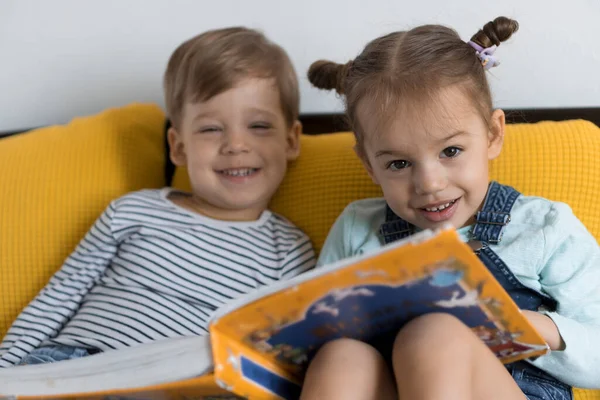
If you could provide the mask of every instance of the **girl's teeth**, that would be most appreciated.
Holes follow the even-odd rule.
[[[431,212],[435,212],[443,210],[448,207],[452,205],[456,201],[452,201],[448,203],[446,203],[446,204],[431,208],[425,208],[425,210]]]

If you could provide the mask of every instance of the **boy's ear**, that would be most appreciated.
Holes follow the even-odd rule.
[[[505,115],[502,109],[496,109],[492,114],[491,120],[491,124],[488,136],[488,159],[492,160],[496,158],[500,155],[502,148],[504,139],[506,122],[505,121]]]
[[[287,160],[290,161],[297,159],[300,153],[300,136],[302,132],[302,125],[300,121],[296,120],[288,132],[286,140],[287,140],[287,148],[286,150]]]
[[[186,158],[185,148],[182,135],[173,127],[169,127],[167,134],[167,137],[170,149],[170,158],[174,165],[179,166],[186,166],[187,162],[187,156]]]
[[[372,167],[368,159],[364,153],[364,150],[358,147],[356,144],[353,148],[356,154],[362,163],[369,176],[370,177],[374,184],[379,185],[379,183],[375,175],[374,175]]]

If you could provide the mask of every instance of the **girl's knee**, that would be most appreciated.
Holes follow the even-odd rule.
[[[386,368],[385,361],[379,352],[371,346],[365,343],[356,340],[344,338],[332,341],[327,343],[320,348],[309,364],[307,374],[310,376],[326,372],[331,375],[336,373],[351,374],[354,372],[367,370],[379,371]]]
[[[458,331],[468,331],[469,329],[464,323],[454,316],[450,314],[437,312],[439,313],[431,313],[423,315],[412,320],[403,327],[399,333],[399,335],[416,335],[421,336],[424,334],[444,334],[445,330]]]
[[[463,359],[472,352],[472,345],[474,340],[478,340],[468,327],[455,317],[449,314],[439,313],[431,313],[414,319],[403,327],[396,337],[392,354],[392,360],[397,379],[399,375],[406,374],[408,370],[413,370],[418,366],[430,371],[450,367],[455,363],[457,358]]]
[[[328,342],[319,349],[313,361],[313,363],[322,359],[337,362],[344,362],[348,361],[359,362],[367,362],[371,360],[383,359],[382,358],[375,348],[363,342],[357,340],[345,338],[341,338]]]
[[[309,365],[304,381],[301,399],[357,398],[366,399],[395,399],[395,390],[392,377],[382,356],[376,349],[365,343],[351,339],[340,339],[329,342],[321,347]]]
[[[427,349],[441,345],[446,345],[448,341],[459,342],[470,339],[475,337],[469,328],[457,318],[452,315],[444,313],[429,313],[414,319],[405,325],[400,331],[396,337],[394,345],[394,353],[404,348],[408,348],[413,350],[417,350],[421,347]]]

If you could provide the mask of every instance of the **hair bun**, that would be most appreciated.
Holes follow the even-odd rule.
[[[344,94],[344,86],[345,80],[352,62],[352,61],[345,64],[340,64],[325,60],[319,60],[311,64],[307,74],[308,78],[312,85],[320,89],[330,90],[334,90],[339,94]]]
[[[484,25],[483,29],[480,30],[470,39],[474,42],[485,48],[490,47],[494,45],[498,46],[503,42],[507,40],[518,30],[519,26],[518,21],[502,16],[500,16]]]

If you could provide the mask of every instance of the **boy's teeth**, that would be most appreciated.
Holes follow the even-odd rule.
[[[430,208],[425,208],[426,211],[433,212],[444,210],[446,208],[452,205],[456,201],[452,201],[450,202],[436,207]]]
[[[222,173],[226,175],[233,176],[245,176],[249,175],[255,171],[257,169],[251,168],[245,168],[243,169],[233,169],[223,170]]]

